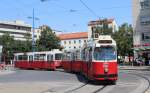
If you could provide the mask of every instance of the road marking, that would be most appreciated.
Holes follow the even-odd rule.
[[[120,86],[138,86],[138,84],[136,83],[128,83],[122,82],[118,82],[117,85]]]

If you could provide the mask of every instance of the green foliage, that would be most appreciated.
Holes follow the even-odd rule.
[[[119,31],[114,33],[113,35],[112,33],[112,36],[115,40],[117,43],[118,51],[118,55],[121,56],[133,56],[133,49],[132,51],[133,45],[133,30],[132,26],[127,24],[128,23],[125,23],[119,27]]]
[[[59,38],[54,34],[56,33],[53,33],[50,27],[46,27],[45,30],[44,28],[42,32],[41,30],[41,35],[39,39],[38,41],[37,39],[36,46],[37,44],[37,49],[40,51],[47,51],[53,49],[58,49],[56,48],[60,49],[60,43],[59,45],[60,41]]]
[[[12,58],[13,60],[13,54],[17,52],[24,52],[31,51],[31,41],[27,40],[28,41],[24,41],[14,40],[14,37],[9,35],[7,32],[6,34],[5,34],[1,36],[0,37],[0,45],[4,46],[3,47],[3,50],[2,57],[3,55],[2,60],[5,61],[7,64]]]
[[[103,19],[105,20],[101,21],[101,25],[103,25],[101,27],[97,27],[95,28],[93,33],[98,33],[100,35],[110,35],[114,32],[112,32],[112,28],[108,26],[108,19]]]

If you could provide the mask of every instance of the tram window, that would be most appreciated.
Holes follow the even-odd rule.
[[[39,59],[40,60],[45,60],[45,54],[40,54]]]
[[[27,55],[23,55],[23,60],[27,60],[28,58],[28,56]]]
[[[61,60],[62,56],[62,54],[55,54],[55,60]]]
[[[34,59],[35,60],[45,60],[45,54],[35,54]]]
[[[38,60],[39,56],[40,55],[36,54],[34,56],[34,60]]]
[[[22,60],[22,55],[18,55],[18,60]]]
[[[33,56],[31,55],[29,55],[29,61],[33,61]]]
[[[52,54],[51,57],[52,62],[54,59]]]
[[[81,56],[79,51],[78,50],[75,54],[75,60],[80,60],[81,58]]]
[[[52,61],[53,59],[53,55],[49,55],[51,54],[47,55],[47,61]]]
[[[63,60],[65,60],[70,61],[71,59],[71,54],[69,53],[65,53],[63,56]]]
[[[27,55],[19,55],[18,58],[18,60],[27,60],[27,58],[28,60]]]
[[[97,60],[115,60],[116,58],[116,53],[115,48],[110,46],[105,46],[107,47],[99,47],[95,48],[94,53],[94,59]]]
[[[82,60],[86,60],[85,54],[85,50],[83,50],[81,55],[82,59]]]

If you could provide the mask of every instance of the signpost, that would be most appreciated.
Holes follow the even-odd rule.
[[[2,55],[2,51],[3,47],[4,46],[0,45],[0,63],[2,63],[1,61]]]

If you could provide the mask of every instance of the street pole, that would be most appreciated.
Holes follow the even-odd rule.
[[[34,38],[35,30],[35,26],[34,19],[35,21],[34,11],[34,7],[33,9],[33,18],[32,16],[33,20],[33,27],[32,31],[33,29],[32,34],[32,52],[35,52],[35,42]]]

